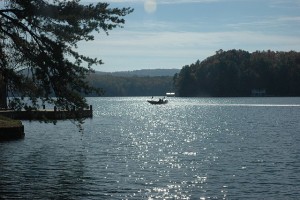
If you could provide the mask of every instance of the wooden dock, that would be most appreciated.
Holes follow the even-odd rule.
[[[37,120],[41,121],[48,120],[52,121],[70,119],[76,119],[93,118],[93,113],[92,106],[90,106],[89,109],[80,109],[76,110],[75,108],[71,110],[57,110],[55,106],[53,110],[45,110],[47,109],[39,110],[24,111],[4,110],[0,110],[0,119],[2,119],[2,123],[0,127],[0,142],[2,141],[20,139],[24,138],[24,127],[20,121],[16,124],[12,124],[11,121],[26,120]]]
[[[6,110],[0,111],[0,115],[13,119],[24,120],[60,120],[69,119],[88,118],[92,118],[93,116],[93,112],[92,107],[91,105],[89,109],[82,109],[74,110],[76,109],[70,110],[58,110],[55,108],[52,110],[42,110],[22,111]]]

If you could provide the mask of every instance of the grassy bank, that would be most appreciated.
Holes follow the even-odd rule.
[[[17,120],[14,120],[0,115],[0,129],[3,128],[18,127],[22,126],[22,125],[21,121]]]
[[[1,115],[0,116],[0,142],[4,141],[15,140],[16,140],[24,138],[24,126],[23,126],[21,121],[8,118]]]

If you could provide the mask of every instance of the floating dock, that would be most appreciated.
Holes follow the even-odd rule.
[[[168,97],[175,97],[175,92],[167,92],[166,95]]]

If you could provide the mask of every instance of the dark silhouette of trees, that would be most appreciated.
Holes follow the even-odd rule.
[[[176,75],[177,78],[175,82],[176,86],[176,87],[178,91],[181,95],[182,96],[192,96],[193,93],[195,88],[194,89],[196,78],[195,80],[194,74],[192,71],[192,67],[194,66],[188,67],[190,66],[184,66],[181,70],[179,74],[180,75]]]
[[[107,74],[100,75],[96,74],[92,74],[87,78],[92,86],[98,88],[103,88],[104,92],[104,96],[164,96],[168,91],[172,91],[172,76],[157,76],[153,77],[147,76],[115,76]]]
[[[31,106],[37,108],[43,103],[47,102],[55,104],[58,108],[68,106],[86,107],[86,100],[80,94],[85,93],[95,92],[96,89],[90,87],[85,79],[86,76],[93,71],[91,67],[96,64],[101,64],[103,61],[80,54],[76,51],[78,41],[86,41],[93,40],[95,32],[103,32],[107,34],[111,30],[118,27],[122,27],[125,22],[123,17],[132,12],[132,8],[110,8],[108,3],[101,3],[85,5],[80,4],[80,0],[10,0],[3,3],[4,7],[0,8],[0,108],[7,108],[6,98],[8,93],[14,97],[9,104],[15,108],[20,108],[27,107],[27,101],[22,101],[24,97],[29,97]]]
[[[211,96],[222,97],[247,96],[251,96],[252,89],[265,90],[267,95],[278,96],[300,96],[300,53],[292,51],[288,52],[258,51],[251,53],[241,50],[231,50],[227,51],[219,50],[216,54],[210,57],[201,62],[199,61],[188,66],[184,66],[180,72],[174,76],[174,82],[177,92],[180,96]]]

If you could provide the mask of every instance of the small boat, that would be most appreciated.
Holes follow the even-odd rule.
[[[160,99],[157,101],[153,100],[149,100],[146,102],[150,102],[148,103],[156,105],[164,104],[168,103],[168,100],[164,99]]]

